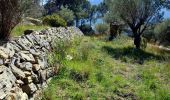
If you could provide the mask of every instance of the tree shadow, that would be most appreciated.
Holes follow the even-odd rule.
[[[135,63],[144,64],[145,61],[156,60],[162,62],[160,61],[164,61],[167,59],[163,56],[161,56],[150,53],[143,50],[132,48],[134,47],[119,48],[114,48],[107,46],[103,46],[102,49],[103,50],[113,57],[114,59],[124,61],[122,62]]]

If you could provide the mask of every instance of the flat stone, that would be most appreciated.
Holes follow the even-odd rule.
[[[8,59],[9,57],[9,55],[6,48],[2,47],[0,47],[0,57],[5,58],[3,59]]]
[[[24,84],[24,82],[20,80],[17,80],[16,83],[22,85]]]
[[[21,78],[25,78],[25,75],[23,71],[15,66],[16,65],[11,65],[12,72],[14,73],[16,77]]]
[[[0,76],[0,90],[9,91],[15,83],[16,79],[16,78],[10,69],[11,68],[9,68],[5,66],[0,66],[0,73],[1,71]]]
[[[7,94],[2,90],[4,89],[0,89],[0,100],[3,100],[6,96]]]
[[[4,47],[7,48],[7,51],[9,55],[9,57],[13,57],[15,53],[15,51],[12,45],[13,44],[7,43],[7,45],[6,43]]]
[[[19,54],[22,60],[23,59],[25,61],[31,62],[35,62],[35,60],[32,54],[27,54],[20,52]]]
[[[24,62],[20,64],[20,68],[24,69],[22,70],[31,71],[32,69],[32,63],[28,62]]]

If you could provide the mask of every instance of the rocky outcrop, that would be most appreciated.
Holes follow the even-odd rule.
[[[69,40],[74,38],[76,36],[82,36],[83,34],[80,30],[74,27],[63,28],[61,27],[59,28],[50,28],[45,30],[39,31],[34,31],[33,33],[26,35],[20,37],[19,39],[11,41],[7,43],[0,47],[0,100],[4,99],[11,100],[23,100],[36,99],[34,100],[41,99],[41,91],[46,85],[49,80],[55,73],[57,68],[50,67],[47,60],[47,56],[51,50],[51,46],[53,41],[57,39],[65,39]]]

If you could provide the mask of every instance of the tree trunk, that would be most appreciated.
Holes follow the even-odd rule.
[[[80,19],[76,18],[76,27],[79,27],[79,20]]]
[[[137,49],[140,49],[141,43],[141,36],[140,35],[136,35],[134,38],[134,43]]]

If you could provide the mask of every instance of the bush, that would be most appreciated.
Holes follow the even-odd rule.
[[[58,15],[56,14],[52,14],[54,15],[49,15],[43,18],[43,24],[48,25],[54,27],[61,27],[59,26],[63,27],[66,27],[67,25],[66,21]]]
[[[87,24],[83,25],[82,24],[79,28],[84,34],[85,35],[94,35],[95,33],[91,26]]]
[[[169,36],[170,30],[170,18],[169,20],[165,20],[165,21],[157,25],[156,26],[154,30],[154,32],[156,36],[157,40],[159,40],[161,42],[169,41],[170,43],[170,34]]]
[[[104,23],[99,23],[101,24],[98,24],[95,26],[96,30],[99,34],[103,34],[107,33],[108,29],[109,29],[109,25]]]

